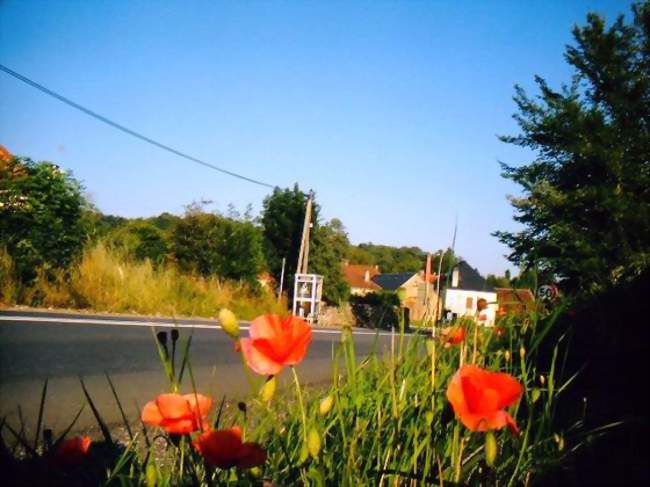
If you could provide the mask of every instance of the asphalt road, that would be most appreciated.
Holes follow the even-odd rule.
[[[135,420],[143,403],[169,389],[156,349],[152,331],[168,330],[175,325],[167,319],[13,311],[1,311],[0,316],[0,418],[5,417],[14,426],[19,425],[18,410],[19,405],[29,430],[36,421],[43,381],[49,379],[43,424],[57,432],[64,428],[85,401],[78,378],[82,376],[94,401],[109,424],[121,423],[118,410],[104,374],[108,373],[115,385],[128,417]],[[233,352],[233,343],[214,321],[196,320],[180,320],[176,323],[182,336],[192,335],[191,362],[198,390],[214,397],[242,398],[251,393],[242,368],[240,354]],[[338,330],[314,328],[313,340],[306,359],[296,368],[303,383],[317,383],[331,380],[331,362],[333,351],[340,339]],[[354,330],[357,354],[362,358],[375,346],[385,350],[390,345],[390,334],[365,330]],[[87,407],[74,430],[81,431],[96,424]],[[290,373],[281,373],[280,385],[288,383]],[[246,335],[247,323],[242,323],[242,332]],[[185,386],[188,392],[192,389],[188,382]]]

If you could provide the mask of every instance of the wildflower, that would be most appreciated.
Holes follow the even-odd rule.
[[[504,336],[505,332],[505,329],[502,327],[495,327],[494,330],[495,335],[500,338],[500,337]]]
[[[78,465],[82,463],[88,455],[92,440],[87,436],[81,436],[68,439],[61,442],[56,449],[54,453],[54,458],[57,463],[61,465]]]
[[[224,469],[233,467],[244,468],[249,468],[265,464],[267,453],[259,444],[251,442],[242,442],[241,429],[236,426],[226,430],[213,430],[200,434],[197,439],[193,441],[193,446],[197,449],[204,459],[209,465]]]
[[[494,429],[499,429],[507,425],[514,433],[518,432],[516,422],[504,409],[518,400],[523,391],[522,387],[510,374],[491,372],[472,365],[465,365],[458,370],[449,383],[447,390],[447,397],[453,408],[456,415],[465,426],[472,431],[486,431]]]
[[[143,422],[147,424],[160,427],[172,434],[187,434],[202,429],[208,429],[207,414],[212,405],[212,398],[203,395],[191,393],[183,395],[172,393],[159,395],[154,401],[150,401],[144,406],[141,417]]]
[[[294,316],[290,316],[284,320],[274,314],[259,316],[251,324],[249,332],[251,338],[244,338],[240,340],[241,349],[247,364],[255,372],[262,375],[275,375],[281,371],[284,366],[299,364],[306,354],[312,338],[312,331],[310,326],[302,319]]]
[[[461,326],[457,326],[455,327],[447,327],[442,330],[442,340],[446,346],[456,345],[461,343],[464,341],[466,336],[465,327]]]
[[[240,331],[239,323],[234,313],[228,309],[224,308],[220,310],[218,317],[221,327],[223,331],[233,338],[238,339]]]

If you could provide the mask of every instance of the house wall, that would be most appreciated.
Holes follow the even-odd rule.
[[[422,320],[427,315],[426,296],[426,286],[424,278],[418,273],[402,285],[401,289],[405,290],[402,302],[404,307],[408,308],[411,320]],[[429,288],[429,311],[432,313],[437,304],[437,298],[434,287],[430,283]]]
[[[444,310],[448,310],[455,314],[459,317],[464,316],[475,316],[476,312],[476,306],[479,299],[485,299],[488,303],[488,308],[481,313],[487,314],[486,326],[493,326],[495,322],[497,307],[497,294],[494,292],[486,292],[457,289],[445,289],[444,300]],[[467,305],[468,298],[472,298],[472,306],[468,310]]]

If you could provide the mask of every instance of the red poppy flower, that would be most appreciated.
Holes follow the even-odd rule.
[[[502,327],[495,327],[494,330],[496,336],[498,337],[502,337],[505,333],[505,329]]]
[[[485,431],[493,429],[499,429],[507,425],[514,434],[519,431],[515,421],[504,409],[518,400],[524,390],[521,384],[509,374],[486,371],[474,365],[465,365],[458,370],[449,383],[447,390],[447,397],[453,408],[456,415],[465,426],[472,431]]]
[[[266,461],[266,452],[259,444],[250,442],[242,443],[240,428],[235,426],[227,430],[214,430],[203,433],[193,442],[194,447],[198,450],[208,464],[219,468],[226,469],[235,466],[239,468],[248,468],[261,465]]]
[[[89,436],[83,436],[81,437],[75,437],[63,441],[59,444],[54,453],[54,458],[56,462],[62,465],[77,465],[83,463],[88,454],[92,442]]]
[[[312,331],[310,326],[302,319],[294,316],[290,316],[283,320],[278,315],[271,314],[258,317],[251,324],[249,332],[251,338],[244,338],[240,340],[240,345],[247,364],[255,372],[262,375],[276,375],[284,366],[297,364],[301,362],[306,353],[312,338]]]
[[[148,402],[144,407],[142,413],[142,421],[149,425],[158,426],[173,434],[187,434],[202,428],[207,429],[209,425],[206,419],[207,414],[212,405],[212,398],[192,393],[183,395],[172,393],[161,394],[153,401]]]
[[[450,345],[456,345],[462,343],[465,339],[466,336],[465,327],[461,326],[452,327],[446,328],[442,330],[442,340],[445,344]]]

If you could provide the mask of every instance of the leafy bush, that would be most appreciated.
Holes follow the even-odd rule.
[[[61,171],[56,165],[46,162],[35,162],[26,158],[14,158],[0,161],[0,247],[4,247],[12,258],[17,279],[22,283],[27,283],[36,277],[37,268],[64,268],[71,264],[80,251],[86,238],[86,230],[83,217],[83,211],[85,204],[80,183],[68,173]]]

